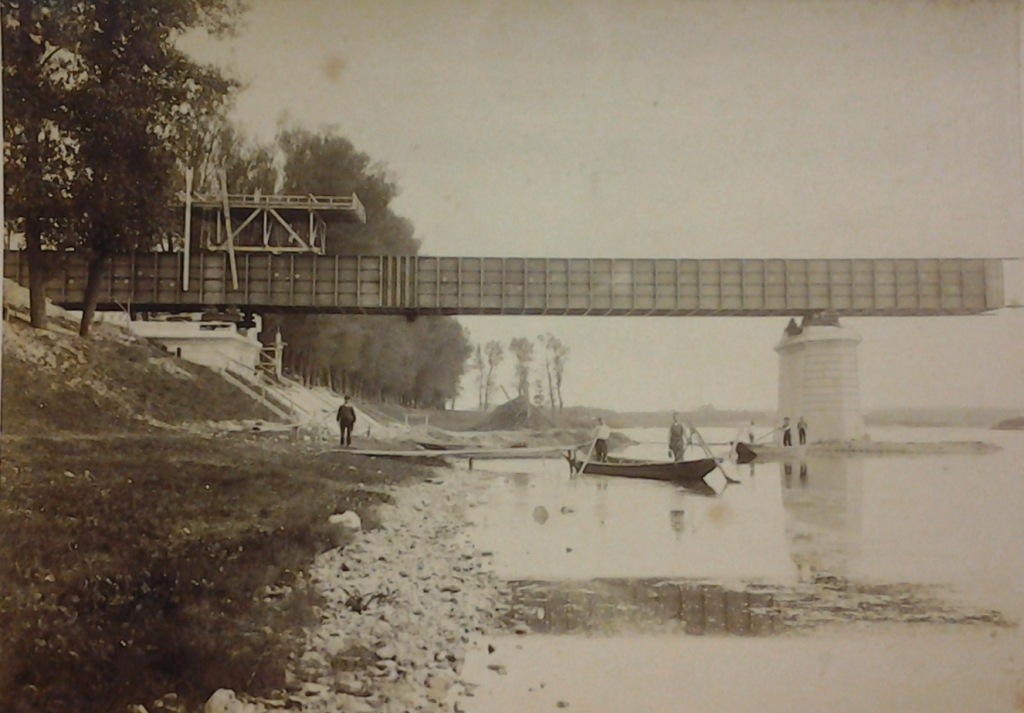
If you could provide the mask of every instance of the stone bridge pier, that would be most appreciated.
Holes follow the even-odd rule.
[[[862,338],[853,328],[840,325],[837,317],[818,313],[804,317],[800,326],[792,319],[775,349],[779,356],[778,418],[789,417],[793,428],[793,442],[797,442],[796,424],[801,417],[808,423],[808,442],[857,439],[866,435],[860,407],[858,371],[856,349]],[[781,430],[777,440],[781,441]]]

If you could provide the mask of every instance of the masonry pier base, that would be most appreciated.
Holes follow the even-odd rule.
[[[839,325],[838,318],[817,314],[805,318],[800,326],[791,320],[775,350],[779,355],[778,415],[780,420],[785,417],[790,418],[794,445],[797,441],[797,422],[802,416],[808,425],[808,442],[858,439],[866,435],[860,407],[858,371],[856,349],[862,338],[852,329]]]

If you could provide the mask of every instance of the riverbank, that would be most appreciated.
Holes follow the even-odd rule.
[[[267,709],[286,705],[295,690],[288,671],[307,647],[306,630],[319,622],[330,592],[319,592],[312,576],[315,558],[359,537],[352,523],[371,533],[401,487],[433,477],[435,471],[405,463],[325,451],[319,440],[276,422],[258,404],[211,371],[183,361],[120,330],[98,325],[90,339],[79,339],[68,325],[55,320],[47,330],[32,330],[16,319],[5,321],[0,486],[0,710],[99,713],[125,709],[194,713],[220,688],[267,699]]]
[[[531,628],[525,614],[507,610],[516,592],[490,575],[490,555],[473,547],[465,532],[485,479],[460,469],[435,469],[338,450],[332,429],[307,430],[280,423],[218,377],[118,331],[99,326],[91,339],[80,340],[66,326],[41,333],[12,322],[4,325],[3,459],[0,468],[0,706],[0,710],[98,713],[121,709],[191,713],[205,708],[220,713],[254,713],[287,708],[311,711],[460,711],[478,681],[465,680],[463,664],[489,633]],[[358,446],[385,448],[414,443],[420,433],[443,442],[509,446],[577,443],[589,429],[514,429],[486,432],[389,427],[406,440],[357,439]],[[829,581],[795,597],[798,602],[826,602]],[[950,444],[901,444],[934,452]],[[861,612],[862,597],[849,610]]]
[[[323,603],[318,624],[308,629],[305,653],[289,673],[290,700],[308,711],[361,711],[460,710],[457,700],[472,695],[473,685],[460,679],[467,649],[482,636],[490,633],[505,607],[502,597],[508,593],[488,571],[489,554],[475,549],[463,530],[472,502],[473,488],[462,472],[438,470],[433,478],[393,490],[391,503],[378,508],[380,526],[359,536],[350,545],[321,554],[310,571],[312,581]]]

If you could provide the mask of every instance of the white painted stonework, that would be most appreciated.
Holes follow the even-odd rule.
[[[803,328],[800,334],[793,335],[785,334],[775,348],[780,357],[779,374],[778,416],[780,425],[784,417],[789,417],[794,445],[797,444],[797,422],[802,415],[808,425],[808,442],[843,440],[862,438],[865,433],[859,398],[859,385],[856,349],[862,338],[852,328],[841,326],[810,325]]]
[[[162,345],[169,351],[189,361],[220,371],[230,371],[234,373],[246,370],[254,372],[259,360],[261,345],[257,338],[258,328],[247,330],[247,334],[240,334],[234,322],[165,321],[161,320],[147,321],[133,320],[128,324],[132,332]]]

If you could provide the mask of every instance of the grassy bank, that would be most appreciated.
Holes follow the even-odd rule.
[[[316,620],[316,602],[303,574],[317,553],[342,543],[343,533],[327,521],[331,514],[353,509],[372,528],[376,505],[387,499],[385,486],[429,473],[415,467],[318,450],[280,435],[243,433],[209,439],[177,431],[172,426],[205,419],[261,417],[258,406],[211,373],[110,332],[85,341],[61,332],[36,332],[5,322],[2,455],[0,466],[0,711],[113,712],[133,703],[187,711],[196,710],[220,686],[269,697],[285,689],[285,666],[299,648],[301,627]]]
[[[301,573],[316,553],[341,543],[339,531],[326,520],[333,513],[353,509],[372,524],[372,507],[384,497],[368,488],[386,477],[342,460],[275,451],[243,442],[217,442],[161,435],[127,439],[25,439],[5,442],[0,501],[0,629],[6,633],[0,646],[0,711],[109,711],[174,692],[190,705],[198,705],[219,686],[265,695],[284,687],[284,669],[300,625],[310,622],[313,602],[306,593]],[[266,597],[269,587],[288,594]]]

